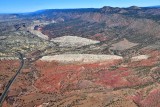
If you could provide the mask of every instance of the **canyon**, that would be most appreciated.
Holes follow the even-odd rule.
[[[15,52],[23,53],[25,62],[23,69],[17,77],[13,84],[9,89],[9,92],[3,104],[3,107],[160,107],[160,56],[160,7],[141,7],[133,6],[126,8],[103,6],[105,7],[99,8],[73,9],[50,9],[24,14],[0,14],[0,85],[0,93],[3,93],[6,85],[16,72],[20,64],[19,58],[15,54]]]

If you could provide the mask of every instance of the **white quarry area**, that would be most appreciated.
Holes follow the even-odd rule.
[[[59,44],[61,48],[62,47],[79,47],[83,46],[88,45],[99,43],[99,41],[89,39],[75,36],[61,36],[63,37],[58,37],[51,40],[52,41]]]
[[[131,61],[139,61],[148,59],[150,57],[147,55],[141,55],[133,57],[132,56]]]
[[[112,55],[103,55],[87,54],[60,54],[62,55],[47,56],[42,57],[40,60],[43,61],[49,61],[47,62],[55,61],[61,63],[65,63],[69,64],[74,63],[72,64],[77,63],[83,64],[90,63],[102,62],[109,61],[117,60],[121,60],[124,59],[120,56]]]

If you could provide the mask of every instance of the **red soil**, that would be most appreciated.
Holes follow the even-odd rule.
[[[160,95],[160,91],[158,80],[160,76],[159,73],[160,68],[156,66],[160,60],[159,58],[160,52],[158,51],[145,51],[146,55],[150,55],[150,59],[134,62],[124,63],[120,60],[116,60],[111,62],[107,62],[90,64],[74,65],[75,64],[66,65],[55,62],[48,62],[38,61],[29,66],[32,67],[25,67],[22,72],[18,77],[13,85],[10,90],[9,96],[19,96],[17,97],[22,100],[16,100],[23,105],[23,101],[25,102],[24,107],[36,105],[40,105],[44,103],[50,101],[46,98],[54,99],[52,98],[54,97],[49,95],[56,95],[60,96],[62,93],[66,98],[61,97],[63,101],[72,94],[76,96],[79,92],[80,95],[84,97],[83,95],[88,95],[92,96],[93,93],[94,97],[100,95],[99,90],[101,87],[110,91],[109,93],[104,91],[103,97],[111,100],[113,96],[114,97],[120,96],[120,100],[116,102],[122,101],[122,103],[125,103],[125,98],[131,98],[126,101],[132,101],[141,107],[160,107],[159,103]],[[13,61],[8,61],[2,60],[0,66],[0,70],[1,68],[0,75],[5,78],[0,80],[0,84],[6,84],[10,78],[14,75],[19,65],[19,60]],[[32,77],[34,73],[33,74],[33,69],[39,74],[36,79]],[[83,94],[84,90],[91,90],[91,94],[89,93],[84,93]],[[146,71],[142,71],[136,68],[147,69]],[[67,102],[71,100],[70,99],[65,101]],[[56,101],[60,102],[61,99]],[[124,68],[124,64],[126,65]],[[3,90],[1,87],[1,91]],[[32,87],[35,86],[35,88]]]
[[[160,97],[160,89],[153,89],[153,90],[149,92],[149,94],[145,97],[143,99],[143,94],[145,93],[142,92],[138,93],[133,97],[132,98],[136,104],[137,103],[140,107],[160,107],[160,99],[159,101]]]
[[[38,70],[40,70],[41,71],[43,76],[39,79],[36,81],[35,86],[43,91],[48,92],[59,92],[63,86],[64,83],[71,83],[73,87],[75,84],[73,83],[77,83],[77,81],[85,77],[81,75],[84,75],[85,73],[89,73],[88,74],[93,71],[99,70],[100,69],[104,69],[112,65],[118,64],[121,61],[116,61],[103,63],[99,64],[99,63],[92,64],[74,65],[58,65],[57,63],[53,62],[46,62],[38,61],[36,65]],[[91,75],[94,76],[94,73]]]
[[[74,65],[62,65],[55,62],[47,62],[37,61],[36,63],[36,67],[40,72],[41,70],[41,77],[36,81],[35,86],[41,90],[45,92],[59,92],[67,87],[69,89],[76,89],[78,85],[78,81],[83,80],[88,80],[92,82],[94,81],[94,84],[101,85],[110,88],[115,88],[132,87],[144,85],[153,82],[153,80],[150,75],[143,77],[143,75],[141,76],[137,75],[137,74],[133,69],[133,68],[138,67],[150,66],[151,67],[156,64],[159,59],[157,57],[158,52],[151,52],[150,55],[151,56],[149,59],[136,62],[132,62],[128,63],[128,67],[119,67],[118,66],[121,62],[122,61],[118,61],[99,63],[92,64]],[[107,69],[113,66],[117,66],[118,67],[113,70]]]

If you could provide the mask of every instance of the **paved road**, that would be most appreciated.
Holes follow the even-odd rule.
[[[0,107],[2,107],[2,105],[8,93],[10,87],[13,83],[15,80],[17,76],[20,72],[23,67],[24,63],[23,54],[22,54],[18,52],[17,52],[19,56],[20,62],[20,66],[15,75],[11,78],[6,86],[4,91],[0,97]]]

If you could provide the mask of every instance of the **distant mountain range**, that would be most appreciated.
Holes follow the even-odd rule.
[[[160,5],[156,5],[158,6],[147,6],[150,8],[160,8]]]

